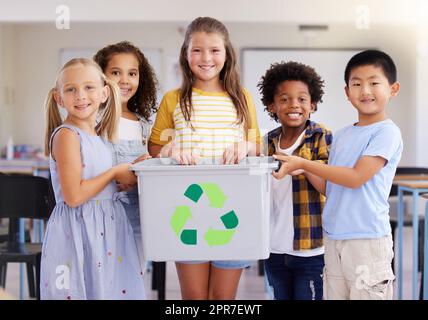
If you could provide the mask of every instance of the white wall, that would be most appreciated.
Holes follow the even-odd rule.
[[[237,47],[292,47],[303,48],[307,47],[316,48],[365,48],[369,47],[378,48],[387,52],[393,57],[397,65],[399,81],[401,82],[401,93],[391,101],[387,111],[389,116],[394,120],[401,129],[403,136],[405,148],[400,165],[417,165],[416,155],[418,147],[416,143],[416,111],[417,107],[416,94],[416,51],[417,35],[415,27],[395,26],[372,26],[371,30],[355,30],[354,25],[341,25],[331,26],[328,32],[321,32],[308,40],[294,27],[286,27],[280,24],[255,27],[250,24],[237,24],[230,27],[234,42]],[[428,156],[423,161],[428,165]],[[344,69],[337,72],[343,73]]]
[[[0,119],[3,119],[3,121],[0,120],[0,137],[1,137],[8,132],[4,130],[6,129],[2,123],[5,119],[4,112],[5,114],[4,99],[4,68],[3,66],[4,62],[4,55],[3,50],[4,46],[3,33],[3,28],[4,27],[0,26]],[[1,140],[0,141],[0,146],[3,144]]]
[[[64,48],[78,48],[99,47],[122,40],[129,40],[142,47],[162,49],[164,61],[177,54],[183,39],[178,29],[181,23],[86,23],[74,24],[70,30],[57,30],[53,24],[28,24],[3,27],[3,39],[7,46],[3,48],[3,65],[8,69],[4,76],[4,81],[13,84],[16,94],[16,101],[12,107],[13,115],[9,114],[5,119],[2,113],[0,127],[13,125],[13,130],[0,130],[0,144],[6,140],[4,132],[12,132],[16,142],[42,145],[44,122],[43,101],[48,90],[53,84],[59,65],[59,49]],[[418,116],[417,110],[422,110],[417,104],[422,102],[417,96],[416,88],[417,70],[416,50],[417,36],[413,27],[395,26],[372,26],[371,30],[357,30],[350,24],[330,26],[330,30],[308,38],[298,31],[297,25],[257,23],[227,23],[233,43],[238,50],[244,47],[344,48],[373,47],[387,51],[395,59],[399,72],[399,79],[402,84],[402,92],[391,104],[388,111],[389,115],[401,128],[405,142],[405,152],[402,159],[402,165],[414,165],[418,161],[428,162],[428,155],[424,155],[417,159],[417,139],[416,120]],[[160,79],[161,83],[165,81],[166,65],[163,65],[163,73]],[[425,123],[418,123],[423,127]],[[344,70],[338,70],[341,74]]]
[[[419,31],[417,55],[416,62],[417,60],[417,91],[416,116],[417,122],[415,127],[416,135],[417,155],[416,164],[419,166],[423,166],[428,167],[428,149],[427,145],[428,141],[428,130],[427,126],[428,114],[428,98],[427,94],[428,74],[428,20],[426,24],[420,26]]]
[[[108,24],[101,25],[87,24],[81,27],[76,26],[70,30],[57,30],[49,25],[14,26],[9,32],[14,34],[14,46],[7,49],[11,58],[4,62],[13,69],[16,80],[14,88],[16,99],[14,106],[14,115],[7,118],[6,123],[12,122],[13,127],[12,131],[15,143],[26,143],[42,145],[44,125],[44,114],[43,103],[47,92],[54,84],[55,78],[60,66],[59,51],[63,48],[100,48],[104,45],[127,39],[142,47],[154,48],[161,47],[166,55],[170,52],[175,52],[181,40],[180,36],[173,26],[156,26],[156,33],[152,27],[141,28],[137,25],[129,25],[124,28],[115,28]],[[8,137],[2,137],[3,141]]]
[[[15,34],[14,29],[9,26],[0,26],[0,148],[5,145],[9,136],[14,135],[15,128],[14,127],[14,119],[16,111],[15,109],[16,105],[16,97],[14,91],[15,87],[15,79],[16,77],[14,68],[15,64],[14,56],[13,55],[15,51],[15,43],[13,40]]]

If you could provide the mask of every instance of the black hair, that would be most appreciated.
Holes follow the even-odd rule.
[[[397,80],[397,72],[395,64],[393,60],[389,55],[384,52],[377,50],[365,50],[353,56],[349,61],[345,69],[344,78],[347,87],[349,83],[349,78],[352,70],[358,67],[363,66],[372,65],[381,68],[384,74],[388,80],[389,84],[394,84]]]
[[[309,93],[311,98],[311,102],[314,106],[314,111],[318,110],[316,105],[322,101],[324,82],[312,67],[296,62],[291,61],[287,62],[281,61],[283,62],[272,64],[260,81],[258,84],[259,91],[262,97],[261,99],[266,111],[270,114],[271,118],[278,122],[277,114],[269,112],[269,107],[274,101],[274,97],[277,91],[278,86],[285,81],[300,81],[304,83],[308,86]]]

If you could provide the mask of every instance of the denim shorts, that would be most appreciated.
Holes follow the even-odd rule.
[[[211,263],[211,265],[219,269],[241,269],[245,268],[250,267],[253,261],[237,260],[232,261],[230,260],[219,260],[215,261],[177,261],[178,263],[189,264],[199,264],[209,262]]]

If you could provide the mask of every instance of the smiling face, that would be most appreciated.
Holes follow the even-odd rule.
[[[195,79],[193,85],[197,88],[208,91],[213,90],[217,90],[220,84],[220,73],[224,66],[226,59],[226,52],[224,40],[220,34],[216,33],[194,32],[191,36],[187,52],[187,58],[190,69]]]
[[[309,118],[311,113],[315,110],[314,104],[311,102],[311,98],[308,87],[303,81],[286,80],[278,85],[274,97],[274,101],[269,107],[269,111],[276,114],[280,123],[281,123],[283,127],[294,128],[298,129],[306,127],[306,122]]]
[[[119,85],[120,89],[121,97],[121,101],[122,105],[126,105],[129,100],[134,96],[138,88],[139,82],[139,64],[137,59],[134,54],[130,53],[119,53],[121,54],[116,54],[111,57],[106,67],[105,72],[106,76],[110,79],[114,81]]]
[[[58,105],[65,108],[68,114],[68,118],[73,118],[79,121],[83,120],[93,122],[95,121],[100,105],[106,101],[108,97],[108,87],[103,85],[102,82],[100,72],[94,66],[85,66],[81,64],[77,64],[64,69],[60,78],[58,81],[57,90],[54,95],[54,97]]]
[[[386,118],[386,107],[391,97],[397,95],[399,88],[399,84],[397,83],[390,84],[383,71],[381,68],[373,65],[366,65],[357,67],[351,70],[348,85],[345,89],[348,99],[358,111],[359,117],[359,124],[363,125],[370,124],[374,122],[380,121]]]

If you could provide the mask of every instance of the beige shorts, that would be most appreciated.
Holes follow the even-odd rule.
[[[345,299],[358,300],[392,300],[393,296],[393,281],[395,277],[393,273],[391,264],[393,257],[393,244],[391,236],[386,236],[381,238],[375,239],[330,240],[325,238],[325,263],[323,279],[324,283],[323,287],[324,299],[329,300],[341,300]]]

